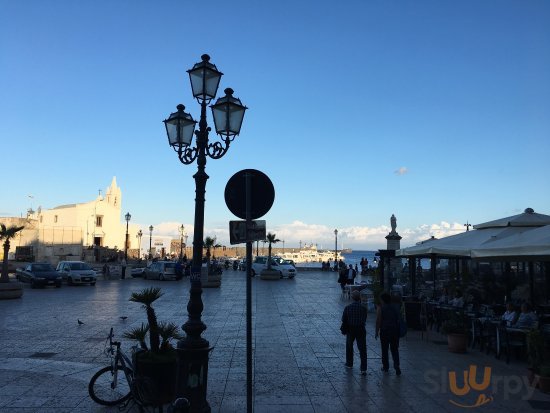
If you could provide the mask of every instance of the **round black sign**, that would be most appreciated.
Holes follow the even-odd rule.
[[[250,219],[258,219],[267,213],[273,204],[275,193],[273,184],[267,175],[260,171],[252,169],[246,169],[238,172],[231,177],[227,183],[225,189],[225,202],[230,211],[236,216],[242,219],[246,219],[246,180],[250,178]]]

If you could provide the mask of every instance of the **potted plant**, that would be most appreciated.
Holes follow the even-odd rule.
[[[442,323],[441,328],[442,333],[447,335],[449,352],[460,353],[465,353],[467,348],[468,342],[469,325],[468,318],[462,314],[454,312],[452,312],[449,318]]]
[[[535,375],[539,373],[540,368],[543,364],[544,358],[544,341],[542,333],[537,329],[532,329],[527,332],[526,339],[527,345],[528,371],[528,375],[529,383],[531,384],[535,383],[536,387],[536,381],[534,383]]]
[[[213,252],[217,248],[222,246],[215,241],[217,241],[216,237],[206,237],[203,243],[204,248],[206,248],[206,254],[207,276],[206,280],[202,281],[202,287],[206,288],[213,287],[220,287],[221,283],[221,268],[218,268],[218,266],[211,265],[211,257],[215,259]]]
[[[22,285],[18,282],[10,282],[9,275],[9,267],[8,258],[10,246],[10,240],[16,236],[18,232],[24,229],[24,226],[17,226],[13,225],[8,227],[4,224],[0,224],[0,241],[3,240],[3,257],[2,268],[0,278],[0,299],[9,298],[20,298],[23,293]]]
[[[538,385],[539,390],[545,393],[550,393],[550,365],[545,364],[538,367],[538,374],[535,374],[535,381]]]
[[[134,370],[137,383],[145,384],[142,394],[146,395],[148,400],[143,400],[149,405],[161,405],[171,402],[175,396],[176,366],[176,351],[171,344],[171,339],[179,339],[183,338],[178,332],[178,327],[173,323],[159,322],[152,304],[163,295],[159,287],[150,287],[138,292],[133,292],[129,301],[141,303],[147,314],[147,323],[125,333],[123,337],[138,341],[140,350],[133,353]],[[149,346],[146,341],[148,334],[149,338]]]

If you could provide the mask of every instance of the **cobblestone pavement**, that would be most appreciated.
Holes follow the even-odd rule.
[[[348,301],[342,298],[334,272],[302,272],[293,280],[266,281],[253,278],[254,408],[256,412],[359,412],[372,411],[453,412],[465,410],[455,404],[468,405],[490,401],[474,410],[507,412],[544,411],[550,409],[550,397],[526,385],[526,362],[513,360],[509,364],[472,348],[466,355],[449,353],[441,335],[430,333],[429,341],[417,331],[410,331],[400,345],[402,376],[381,372],[379,341],[374,340],[374,314],[368,314],[368,370],[366,376],[360,376],[358,354],[351,370],[344,368],[345,341],[339,330],[341,312]],[[147,286],[161,286],[165,295],[155,303],[158,319],[182,324],[187,320],[186,309],[189,293],[189,280],[167,282],[136,279],[99,280],[95,287],[80,286],[33,290],[26,286],[22,299],[0,301],[0,412],[116,412],[119,408],[106,408],[95,404],[88,396],[87,387],[91,375],[108,363],[103,351],[108,330],[113,326],[117,336],[146,320],[141,305],[127,301],[131,292]],[[209,363],[208,399],[213,412],[246,412],[246,327],[245,272],[227,270],[223,275],[221,288],[203,290],[203,320],[207,326],[204,336],[214,346]],[[491,367],[490,386],[480,391],[473,388],[461,397],[450,391],[449,372],[457,372],[459,388],[463,388],[463,375],[470,366],[477,366],[477,383],[481,383],[483,367]],[[123,348],[128,349],[132,343],[123,340]]]

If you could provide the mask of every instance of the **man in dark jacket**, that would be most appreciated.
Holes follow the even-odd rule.
[[[367,365],[366,338],[366,330],[365,326],[367,317],[367,310],[360,302],[360,292],[356,290],[351,293],[351,295],[353,302],[344,308],[342,319],[342,323],[347,326],[346,341],[346,368],[353,368],[353,345],[354,341],[357,341],[357,347],[361,358],[360,370],[362,375],[366,375]]]
[[[400,314],[396,307],[391,304],[391,297],[387,292],[380,295],[382,305],[378,307],[377,314],[375,338],[380,336],[382,355],[382,371],[388,372],[389,366],[388,347],[390,348],[395,370],[397,375],[401,375],[398,345],[399,347],[399,320]]]

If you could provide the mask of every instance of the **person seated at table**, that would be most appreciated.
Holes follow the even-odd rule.
[[[505,322],[507,326],[510,326],[515,323],[518,317],[518,314],[513,303],[509,302],[508,302],[506,306],[506,310],[504,314],[501,316],[501,320]]]
[[[538,318],[534,312],[532,311],[531,306],[527,303],[523,303],[521,307],[521,312],[517,320],[511,327],[522,329],[536,328],[538,324]]]
[[[455,307],[463,307],[464,305],[464,299],[462,295],[462,293],[458,288],[455,292],[455,296],[451,301],[450,299],[449,304]]]
[[[442,290],[442,293],[438,301],[439,304],[447,304],[449,300],[449,293],[447,288],[445,286]]]

